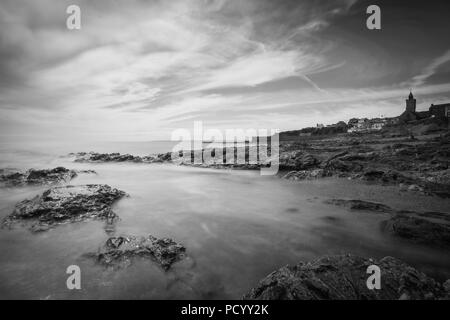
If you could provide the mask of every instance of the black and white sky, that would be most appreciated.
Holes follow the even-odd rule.
[[[450,101],[450,1],[415,1],[391,0],[376,1],[338,0],[334,1],[268,0],[106,0],[0,0],[0,140],[36,138],[131,140],[169,140],[171,131],[177,128],[193,128],[193,121],[203,121],[206,127],[222,129],[231,128],[275,128],[283,130],[296,129],[321,123],[328,124],[354,117],[396,116],[403,111],[405,99],[411,87],[417,98],[419,109],[428,109],[429,104]],[[73,3],[81,7],[82,30],[67,30],[66,25],[66,7]],[[366,28],[366,9],[371,3],[381,7],[382,30],[373,31]]]

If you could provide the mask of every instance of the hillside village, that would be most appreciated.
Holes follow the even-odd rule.
[[[450,103],[431,105],[428,111],[417,111],[417,101],[411,91],[406,102],[405,111],[400,115],[396,117],[383,117],[370,119],[366,118],[352,118],[347,122],[341,121],[335,124],[325,126],[318,123],[316,127],[311,127],[293,131],[285,132],[281,133],[281,140],[290,140],[301,137],[315,136],[319,136],[331,134],[346,133],[366,133],[379,131],[386,127],[402,125],[415,125],[436,123],[441,126],[449,128],[450,108]]]

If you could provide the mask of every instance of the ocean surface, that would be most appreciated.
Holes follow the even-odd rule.
[[[108,237],[102,221],[89,221],[58,226],[46,232],[34,234],[23,228],[0,229],[0,299],[229,299],[238,299],[267,275],[280,267],[329,254],[351,253],[379,259],[388,255],[400,258],[439,280],[450,279],[450,255],[448,251],[410,243],[383,233],[379,225],[386,215],[351,211],[323,203],[330,198],[359,199],[382,202],[398,209],[448,212],[450,205],[448,200],[402,192],[394,187],[383,187],[340,179],[327,179],[309,182],[292,182],[273,177],[260,176],[257,171],[238,171],[203,169],[160,164],[87,164],[73,163],[66,155],[71,152],[85,151],[130,153],[136,155],[170,152],[174,144],[170,142],[111,142],[88,145],[76,144],[34,144],[24,145],[0,144],[0,168],[51,168],[59,166],[80,170],[94,169],[98,174],[81,174],[69,184],[106,184],[127,192],[130,196],[119,201],[113,208],[120,218],[115,227],[115,235],[149,235],[172,238],[187,247],[187,258],[173,266],[170,271],[165,272],[150,260],[136,259],[132,266],[118,270],[106,269],[85,257],[84,253],[95,252]],[[48,186],[0,188],[0,220],[11,213],[16,203],[42,193]],[[72,264],[81,267],[81,290],[68,290],[66,286],[66,268]]]

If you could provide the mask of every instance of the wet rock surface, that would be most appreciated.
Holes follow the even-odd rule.
[[[112,153],[104,153],[88,152],[90,153],[83,152],[75,153],[69,154],[70,157],[74,157],[74,162],[85,163],[104,163],[113,162],[118,163],[122,162],[143,163],[162,163],[171,161],[171,153],[160,154],[156,155],[142,156],[136,156],[128,154]]]
[[[279,165],[280,169],[291,170],[303,170],[317,166],[319,162],[317,158],[310,154],[302,151],[293,151],[291,152],[285,152],[280,154],[279,161]]]
[[[446,134],[434,138],[425,136],[414,140],[408,138],[398,139],[391,139],[381,134],[363,134],[355,136],[348,134],[319,138],[301,142],[281,141],[280,150],[280,176],[286,179],[295,180],[328,177],[335,177],[364,180],[370,183],[378,183],[384,185],[396,185],[409,192],[416,192],[448,198],[450,194],[450,172],[449,168],[450,150],[450,135]],[[320,175],[316,175],[318,168],[322,170]]]
[[[346,207],[352,210],[368,211],[373,212],[390,213],[394,212],[394,210],[388,206],[380,203],[366,201],[360,200],[356,200],[334,199],[330,199],[332,200],[327,200],[325,203],[339,206]]]
[[[341,255],[337,256],[326,256],[311,262],[302,262],[295,266],[285,266],[267,276],[254,288],[243,297],[248,300],[356,300],[427,299],[450,299],[448,281],[443,285],[410,266],[397,259],[390,257],[386,257],[380,260],[373,260],[351,255]],[[366,283],[368,278],[367,268],[372,265],[377,265],[381,271],[381,290],[369,290]]]
[[[381,224],[385,230],[395,235],[417,243],[430,244],[438,246],[450,248],[450,223],[437,222],[429,219],[412,215],[402,214],[398,214]]]
[[[40,184],[51,184],[56,183],[67,182],[76,177],[77,173],[76,171],[67,169],[63,167],[58,167],[53,169],[44,169],[40,170],[34,169],[30,169],[26,171],[4,170],[0,176],[0,182],[2,182],[8,186],[37,185]]]
[[[313,180],[325,177],[326,175],[325,171],[322,169],[313,169],[315,170],[310,170],[292,171],[282,177],[284,179],[297,181],[300,180]]]
[[[416,140],[404,135],[394,136],[382,133],[348,134],[340,134],[303,140],[300,138],[296,141],[280,141],[278,162],[280,171],[278,175],[284,179],[293,180],[310,180],[328,177],[333,177],[362,180],[371,183],[399,186],[401,190],[439,196],[446,198],[450,197],[450,171],[449,167],[450,151],[450,134],[442,134],[438,137],[423,136]],[[252,170],[270,166],[275,163],[274,156],[257,151],[259,161],[255,164],[248,164],[250,150],[257,148],[253,146],[244,149],[246,163],[234,164],[233,155],[228,149],[216,148],[212,150],[211,154],[225,154],[228,162],[224,164],[222,159],[194,165],[205,168],[212,168],[247,169]],[[180,163],[186,165],[192,165],[191,158],[187,157]],[[396,128],[401,132],[404,128]],[[240,147],[233,152],[238,153]],[[209,154],[210,150],[202,150]]]
[[[334,177],[363,180],[369,183],[378,183],[384,185],[395,185],[405,192],[416,192],[446,198],[450,197],[450,171],[449,167],[450,151],[450,134],[442,134],[438,137],[425,136],[418,139],[412,139],[406,136],[393,138],[387,133],[354,134],[341,134],[300,141],[281,141],[279,147],[279,176],[291,180],[309,180],[330,177]],[[104,154],[95,152],[70,154],[78,162],[98,163],[105,162],[162,163],[171,163],[185,165],[190,165],[203,168],[255,170],[270,166],[274,161],[274,156],[257,151],[259,162],[253,164],[249,160],[250,150],[256,147],[249,147],[244,150],[245,161],[239,163],[233,159],[233,154],[222,148],[204,149],[203,152],[213,157],[218,154],[224,154],[228,162],[223,163],[223,159],[206,160],[205,156],[198,155],[199,151],[180,159],[172,159],[172,153],[144,156],[123,155],[118,153]],[[191,162],[195,157],[203,160],[200,164]],[[236,155],[241,148],[234,151]]]
[[[119,268],[127,267],[132,264],[133,259],[140,257],[151,259],[160,265],[165,271],[169,270],[174,263],[184,258],[186,249],[181,245],[172,240],[167,238],[159,239],[150,235],[147,237],[123,236],[109,238],[103,246],[99,249],[97,253],[91,253],[86,256],[95,258],[97,262],[106,267]]]
[[[333,199],[325,201],[325,203],[345,207],[351,210],[386,214],[390,215],[388,219],[381,222],[381,226],[383,230],[393,235],[418,243],[436,246],[446,247],[450,247],[450,214],[438,212],[419,212],[400,210],[396,210],[384,204],[360,200]]]
[[[118,200],[126,195],[125,192],[112,188],[107,185],[83,185],[79,186],[73,186],[55,187],[48,190],[32,199],[23,201],[17,204],[13,213],[6,218],[3,222],[3,226],[12,226],[17,223],[23,223],[30,226],[30,230],[35,232],[44,231],[56,225],[69,222],[76,222],[94,218],[110,221],[117,218],[116,214],[111,210],[112,205]]]

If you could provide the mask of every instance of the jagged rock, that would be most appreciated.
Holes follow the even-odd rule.
[[[443,285],[444,289],[446,293],[445,298],[446,300],[450,300],[450,279],[446,281]]]
[[[375,181],[380,180],[384,177],[385,173],[384,171],[378,170],[367,170],[367,171],[363,173],[363,178],[366,180],[371,181]]]
[[[390,184],[404,183],[408,183],[412,181],[412,180],[401,173],[397,171],[393,170],[388,170],[386,173],[385,171],[383,175],[381,178],[382,182]]]
[[[138,163],[143,161],[141,157],[130,155],[128,154],[122,155],[119,153],[112,153],[108,154],[94,153],[93,152],[87,153],[82,152],[74,155],[76,159],[75,158],[75,162],[138,162]]]
[[[336,154],[334,154],[321,164],[326,165],[333,160],[346,155],[348,154],[348,151],[344,151],[340,152]]]
[[[324,203],[346,207],[352,210],[365,211],[393,214],[388,220],[383,221],[381,225],[383,229],[395,235],[412,241],[429,245],[446,246],[450,246],[450,215],[445,213],[435,212],[416,212],[412,211],[396,210],[386,205],[378,203],[359,200],[330,199]]]
[[[4,174],[0,176],[0,181],[1,181],[8,185],[12,185],[17,186],[30,184],[50,184],[54,183],[67,182],[77,176],[77,172],[73,170],[70,170],[62,167],[58,167],[53,169],[45,169],[41,170],[31,169],[27,171],[23,172],[11,172]]]
[[[319,160],[311,154],[305,153],[301,151],[291,152],[282,153],[279,158],[279,165],[280,169],[303,170],[311,168],[316,166],[319,164]]]
[[[375,159],[376,157],[376,153],[374,152],[368,152],[366,153],[361,153],[347,154],[337,158],[338,159],[342,161],[370,161]]]
[[[161,161],[165,162],[167,161],[171,161],[171,157],[172,157],[171,153],[167,153],[163,154],[160,154],[156,157]]]
[[[63,223],[80,221],[91,218],[110,220],[114,219],[118,216],[110,209],[114,202],[126,195],[125,192],[112,188],[107,185],[83,185],[81,186],[75,186],[55,187],[50,189],[30,200],[25,200],[17,204],[13,213],[6,218],[3,222],[3,226],[11,226],[17,222],[31,223],[30,231],[44,231],[55,225]]]
[[[96,174],[98,173],[94,170],[80,170],[78,171],[77,172],[77,173],[90,174]]]
[[[286,266],[272,273],[260,282],[257,286],[243,297],[247,300],[370,300],[415,299],[446,299],[446,293],[443,286],[428,276],[397,259],[390,257],[386,257],[378,261],[351,255],[340,255],[338,256],[326,256],[311,262],[302,262],[295,266]],[[372,265],[377,265],[381,270],[381,290],[369,290],[366,283],[368,278],[367,268]]]
[[[97,261],[99,263],[107,267],[118,268],[129,266],[134,258],[139,257],[144,257],[149,258],[157,262],[165,271],[169,270],[172,265],[183,258],[186,250],[183,246],[168,238],[158,239],[150,235],[147,237],[123,236],[109,238],[104,245],[100,248],[98,252],[93,254],[88,254],[88,256],[94,257]]]
[[[403,214],[398,214],[383,223],[384,229],[395,235],[418,243],[431,244],[446,247],[450,247],[450,224],[446,223],[438,223],[422,217],[418,217],[410,214],[407,215]],[[426,216],[426,214],[422,214],[422,216]],[[431,218],[435,218],[432,215]]]
[[[423,186],[425,194],[434,195],[444,198],[450,198],[450,184],[446,183],[429,183],[425,182]]]
[[[325,165],[324,168],[326,171],[332,173],[332,174],[341,173],[361,172],[363,170],[364,166],[361,164],[356,162],[350,161],[343,161],[339,159],[334,159]]]
[[[414,185],[410,185],[408,188],[409,191],[419,192],[423,192],[424,189],[421,187],[417,185],[413,184]]]
[[[385,170],[379,169],[367,169],[361,176],[362,180],[380,182],[386,185],[395,185],[410,184],[415,180],[411,178],[406,176],[399,172],[395,170],[383,169]]]
[[[76,162],[84,163],[85,162],[91,163],[104,162],[122,162],[145,163],[158,163],[167,162],[171,161],[171,153],[160,154],[156,155],[142,156],[144,157],[130,155],[130,154],[111,153],[107,154],[91,152],[88,153],[84,152],[78,153],[72,153],[68,156],[74,157]]]
[[[335,199],[331,199],[326,201],[326,203],[335,205],[339,206],[343,206],[353,210],[368,211],[386,213],[390,213],[394,212],[394,210],[388,206],[383,204],[372,202],[360,200],[355,200]]]
[[[450,140],[447,134],[435,139],[420,140],[411,142],[407,138],[393,140],[383,135],[371,134],[362,134],[358,145],[353,144],[351,135],[332,136],[325,139],[308,139],[306,145],[301,138],[297,141],[281,142],[280,149],[282,153],[280,157],[280,170],[306,171],[319,167],[325,170],[325,176],[331,176],[364,180],[385,185],[395,185],[404,184],[408,185],[405,191],[419,192],[429,195],[435,195],[445,198],[450,197],[450,172],[449,168],[450,146]],[[306,154],[317,159],[317,163],[313,161],[310,168],[304,168],[301,160]],[[287,176],[299,180],[304,179],[306,172]],[[371,145],[384,145],[380,147],[371,147]],[[402,130],[400,127],[392,130]],[[408,190],[411,185],[415,186]]]
[[[299,171],[292,171],[287,174],[283,176],[283,179],[290,180],[306,180],[317,179],[325,176],[325,171],[322,169],[315,169],[309,171],[305,170]]]
[[[352,135],[341,135],[331,136],[326,139],[309,139],[305,141],[281,141],[280,148],[279,167],[281,171],[280,176],[286,175],[286,171],[296,171],[296,174],[290,174],[286,177],[296,180],[309,179],[311,171],[318,168],[325,170],[318,177],[326,177],[330,176],[364,180],[385,185],[408,185],[404,191],[422,192],[426,195],[435,195],[446,198],[450,197],[450,171],[449,167],[450,147],[449,135],[445,134],[432,139],[421,140],[410,142],[403,133],[399,135],[383,134],[360,134],[357,141]],[[102,154],[92,152],[86,153],[70,154],[79,162],[121,162],[164,163],[168,162],[176,164],[191,165],[190,157],[183,162],[172,161],[170,153],[140,157],[115,153],[111,154]],[[204,163],[200,165],[193,165],[206,168],[231,169],[259,169],[274,162],[274,156],[262,157],[260,152],[259,164],[250,166],[244,165],[225,165],[221,163]],[[400,127],[388,129],[393,133],[400,132],[405,128]],[[224,151],[219,148],[214,150],[218,152]],[[409,189],[412,184],[416,186]]]

